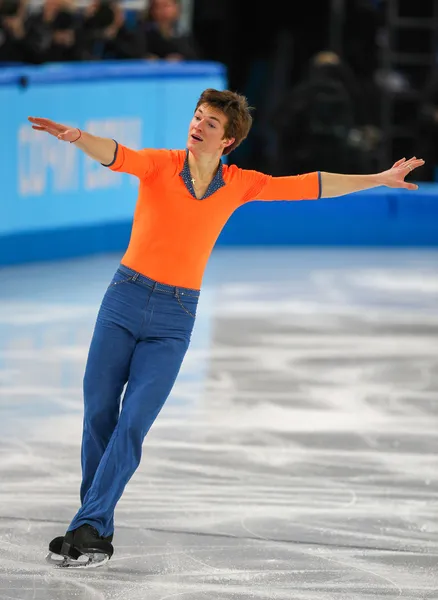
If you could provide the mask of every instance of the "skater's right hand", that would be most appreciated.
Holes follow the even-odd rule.
[[[56,137],[60,140],[71,143],[77,140],[81,137],[81,131],[77,128],[72,128],[55,122],[49,119],[32,117],[28,117],[28,120],[32,123],[32,127],[34,130],[46,132]]]

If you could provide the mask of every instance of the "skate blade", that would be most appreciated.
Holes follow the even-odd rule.
[[[89,553],[83,554],[76,560],[72,558],[59,555],[50,552],[46,557],[46,562],[55,567],[56,568],[60,568],[83,569],[97,568],[102,566],[108,562],[109,558],[108,554],[96,553]]]

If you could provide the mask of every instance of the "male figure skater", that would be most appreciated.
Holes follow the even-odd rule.
[[[229,218],[237,208],[252,200],[308,200],[339,196],[379,186],[414,190],[418,187],[404,179],[414,169],[424,164],[422,158],[400,159],[389,170],[369,175],[350,175],[316,172],[295,176],[277,177],[224,164],[221,157],[230,153],[248,136],[252,119],[246,98],[232,91],[207,89],[199,97],[189,128],[186,148],[178,150],[160,149],[132,150],[113,140],[99,137],[46,119],[28,117],[34,129],[56,136],[59,140],[72,143],[89,156],[114,171],[129,173],[139,178],[140,186],[129,245],[105,294],[99,310],[88,356],[84,378],[84,414],[82,448],[82,482],[80,492],[81,506],[63,537],[55,538],[48,547],[51,552],[65,557],[68,567],[81,556],[100,554],[109,559],[113,553],[114,510],[128,482],[140,463],[144,438],[158,415],[172,389],[190,342],[204,270],[217,238]],[[122,402],[121,395],[126,383],[126,389]]]

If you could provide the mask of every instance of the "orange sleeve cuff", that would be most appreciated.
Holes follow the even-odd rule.
[[[108,164],[102,165],[114,171],[131,174],[140,178],[144,178],[150,172],[153,167],[154,162],[151,153],[146,150],[134,150],[118,143],[114,139],[116,146],[113,161]]]
[[[120,167],[123,162],[123,156],[122,158],[123,153],[121,147],[116,140],[112,140],[115,142],[116,146],[115,148],[113,161],[111,163],[107,164],[102,163],[103,166],[110,168],[110,169],[115,171],[119,170]]]

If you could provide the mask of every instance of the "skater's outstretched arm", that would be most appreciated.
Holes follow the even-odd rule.
[[[418,185],[404,181],[406,177],[410,172],[424,164],[424,160],[413,157],[408,160],[404,158],[396,162],[390,169],[376,174],[366,175],[346,175],[331,173],[321,172],[321,197],[325,198],[340,196],[355,192],[382,186],[412,190],[418,189]]]
[[[90,157],[95,160],[105,165],[109,165],[113,162],[117,145],[115,141],[109,138],[98,137],[87,132],[58,123],[46,118],[28,117],[33,129],[39,131],[46,132],[58,138],[59,140],[72,143]]]
[[[313,172],[300,175],[274,177],[256,171],[240,170],[240,177],[247,190],[242,202],[256,200],[268,201],[277,200],[312,200],[342,196],[348,194],[381,186],[414,190],[418,188],[417,184],[404,181],[406,176],[413,170],[424,165],[424,160],[414,157],[408,160],[404,158],[398,161],[389,169],[380,173],[367,175],[354,175],[323,172]]]

